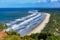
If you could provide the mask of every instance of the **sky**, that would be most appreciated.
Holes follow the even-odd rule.
[[[0,0],[0,8],[60,8],[60,0]]]

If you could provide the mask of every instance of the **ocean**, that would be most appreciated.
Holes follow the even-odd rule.
[[[43,12],[48,11],[46,12],[51,11],[53,11],[60,10],[59,8],[0,8],[0,22],[3,23],[7,23],[15,20],[18,19],[25,17],[33,13],[28,13],[28,11],[37,10],[41,12]]]
[[[32,14],[27,12],[29,11],[0,11],[0,22],[5,23],[16,20],[17,19],[19,19],[26,16],[30,15]]]

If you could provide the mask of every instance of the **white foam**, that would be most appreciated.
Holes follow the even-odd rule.
[[[26,20],[19,24],[14,26],[12,24],[13,29],[14,27],[16,31],[16,28],[18,28],[31,21],[36,18],[40,16],[42,14],[38,14],[38,15],[27,20]],[[15,28],[15,26],[16,26],[16,27]]]
[[[32,11],[28,11],[28,13],[38,13],[38,10],[34,10]]]
[[[19,26],[20,26],[20,24],[18,25],[14,24],[15,23],[17,22],[25,19],[33,16],[37,14],[38,13],[36,13],[31,15],[21,18],[23,19],[17,19],[14,21],[9,22],[11,23],[5,23],[9,26],[10,25],[12,26],[9,28],[7,28],[7,31],[11,29],[11,28],[14,29],[18,27]],[[21,23],[21,24],[25,24],[26,19],[25,21]],[[14,25],[12,25],[13,23]]]
[[[35,13],[31,15],[29,15],[20,19],[16,19],[15,21],[11,21],[10,23],[5,23],[9,26],[16,23],[16,22],[24,20],[27,18],[31,17],[37,14]]]
[[[28,27],[32,27],[32,26],[35,22],[36,24],[38,19],[36,19],[33,24],[32,21],[30,24],[25,27],[27,28],[24,28],[24,30],[30,28]],[[19,32],[21,32],[20,30]]]
[[[38,14],[38,15],[29,19],[24,21],[20,24],[17,25],[21,25],[26,24],[26,23],[31,21],[37,17],[41,15],[42,14]]]

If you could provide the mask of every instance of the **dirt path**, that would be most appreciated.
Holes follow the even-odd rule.
[[[7,35],[5,32],[1,31],[0,32],[0,40],[3,40]]]

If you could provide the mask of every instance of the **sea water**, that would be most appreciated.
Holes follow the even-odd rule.
[[[27,12],[29,11],[0,11],[0,22],[5,23],[9,23],[7,22],[13,21],[17,19],[19,19],[29,15],[30,15],[32,14]]]
[[[33,13],[28,13],[28,11],[35,10],[37,10],[41,12],[46,12],[44,11],[48,12],[46,11],[50,12],[54,10],[56,11],[57,9],[59,12],[60,9],[56,8],[0,8],[0,22],[4,23],[8,23],[17,19],[19,19],[27,16],[32,14]]]

